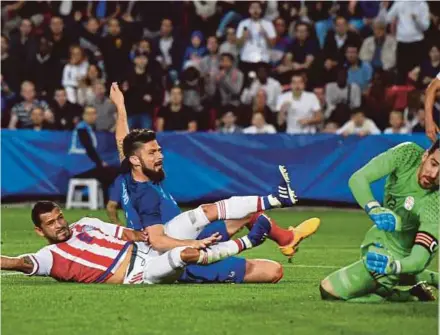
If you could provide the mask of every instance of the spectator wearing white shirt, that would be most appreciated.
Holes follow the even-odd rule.
[[[420,63],[424,55],[424,32],[429,28],[430,22],[430,15],[428,5],[426,1],[395,1],[386,15],[387,22],[390,23],[397,19],[396,35],[397,45],[397,68],[402,84],[406,79],[408,72]]]
[[[261,113],[257,113],[253,115],[252,120],[252,126],[248,127],[243,130],[243,133],[248,134],[275,134],[276,130],[274,126],[270,124],[267,124],[263,114]]]
[[[351,120],[345,123],[342,127],[337,130],[336,134],[343,135],[343,136],[356,135],[363,137],[363,136],[380,134],[381,133],[379,129],[374,122],[370,119],[365,117],[365,115],[362,109],[357,109],[352,112]]]
[[[72,103],[78,103],[78,96],[77,91],[80,81],[85,77],[86,77],[89,65],[88,61],[84,58],[84,53],[81,47],[77,46],[72,46],[70,49],[70,58],[69,63],[64,66],[62,80],[62,84],[66,91],[68,101]]]
[[[392,111],[390,114],[389,119],[389,123],[391,127],[389,127],[384,130],[384,134],[406,134],[410,133],[410,132],[406,126],[404,120],[403,113],[400,111]]]
[[[271,110],[275,110],[276,108],[278,98],[282,92],[282,88],[280,83],[276,80],[269,77],[269,64],[261,62],[258,66],[255,80],[252,83],[249,88],[244,88],[241,98],[241,102],[244,104],[250,104],[257,93],[261,88],[265,91],[267,99],[266,104]]]
[[[276,111],[278,111],[278,125],[280,126],[286,125],[286,132],[290,134],[299,134],[316,133],[316,126],[322,122],[323,118],[323,114],[321,110],[320,104],[318,99],[314,93],[304,91],[305,87],[305,80],[303,76],[298,74],[292,76],[291,87],[291,92],[287,92],[281,95],[278,100]]]
[[[238,44],[242,46],[240,58],[241,59],[241,63],[240,67],[246,76],[250,71],[255,70],[255,65],[262,61],[265,62],[269,62],[270,58],[270,49],[275,45],[276,34],[274,26],[272,22],[261,18],[262,12],[262,8],[260,2],[255,1],[250,3],[249,10],[250,17],[240,22],[237,29],[237,34]]]

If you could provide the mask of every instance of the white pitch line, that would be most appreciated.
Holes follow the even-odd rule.
[[[283,264],[283,267],[296,268],[326,268],[330,269],[342,267],[343,266],[329,265],[306,265],[300,264],[296,265],[294,264]],[[2,272],[0,273],[1,277],[6,276],[22,275],[22,273],[20,272]]]

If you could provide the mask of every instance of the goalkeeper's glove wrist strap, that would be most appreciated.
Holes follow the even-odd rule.
[[[380,203],[375,200],[373,201],[371,201],[366,204],[364,210],[368,213],[374,208],[381,207]]]
[[[394,274],[400,274],[401,272],[401,265],[400,261],[393,261],[390,265],[390,267],[393,275]]]

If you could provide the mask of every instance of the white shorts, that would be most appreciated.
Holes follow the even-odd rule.
[[[174,283],[180,276],[183,271],[185,264],[180,259],[180,252],[185,248],[183,247],[175,248],[162,254],[155,250],[145,243],[141,242],[135,242],[133,245],[132,257],[124,279],[124,284],[167,284]]]

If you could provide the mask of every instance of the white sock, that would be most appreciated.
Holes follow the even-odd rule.
[[[227,257],[233,256],[238,254],[244,250],[252,248],[252,244],[246,235],[244,237],[234,240],[219,243],[203,250],[200,250],[200,256],[197,262],[199,264],[210,264],[218,261]]]
[[[232,197],[228,199],[216,202],[218,213],[218,220],[233,219],[241,219],[245,217],[250,214],[254,213],[260,210],[264,210],[263,202],[261,197],[255,196],[246,196],[242,197]]]

